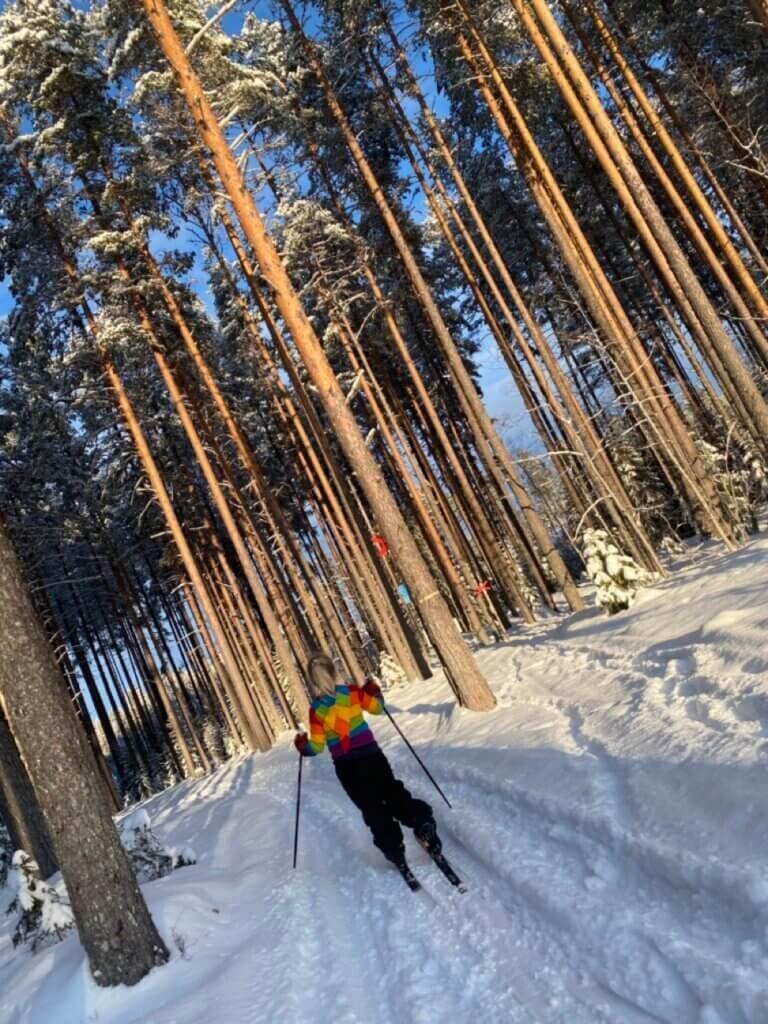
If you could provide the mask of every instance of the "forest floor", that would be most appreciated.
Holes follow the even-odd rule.
[[[389,691],[389,705],[454,804],[448,811],[386,720],[372,719],[378,738],[409,787],[433,801],[447,854],[469,883],[467,895],[456,893],[409,836],[407,854],[425,889],[413,895],[372,845],[358,813],[342,793],[326,755],[305,765],[298,870],[291,869],[297,758],[287,733],[270,753],[235,760],[203,780],[187,782],[145,803],[157,833],[169,845],[193,845],[199,862],[143,888],[173,957],[133,989],[100,990],[92,983],[76,936],[35,955],[11,947],[12,923],[0,919],[0,1021],[4,1024],[295,1024],[308,1019],[337,1024],[682,1024],[767,1024],[768,1009],[768,538],[762,537],[734,555],[702,548],[668,580],[642,592],[632,610],[607,620],[594,609],[522,632],[478,655],[500,701],[497,711],[483,715],[457,709],[442,678]]]

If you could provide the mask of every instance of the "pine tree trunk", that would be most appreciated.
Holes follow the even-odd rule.
[[[8,829],[14,850],[24,850],[37,862],[42,878],[47,879],[57,871],[58,867],[50,835],[32,784],[7,721],[0,705],[0,816]]]
[[[324,91],[327,102],[358,168],[385,223],[415,292],[446,358],[457,384],[457,393],[469,423],[473,425],[479,447],[489,467],[493,472],[497,458],[503,467],[509,483],[540,549],[570,606],[575,610],[584,607],[583,600],[569,572],[520,482],[509,454],[499,436],[491,418],[485,409],[424,277],[421,272],[390,205],[331,86],[316,50],[305,35],[289,0],[280,0],[294,30],[301,40],[309,62]]]
[[[353,467],[382,528],[388,537],[422,616],[459,700],[473,710],[487,710],[495,705],[495,699],[455,626],[449,608],[441,596],[375,461],[368,450],[353,415],[346,405],[344,394],[304,312],[250,194],[220,126],[197,79],[161,0],[144,0],[144,6],[162,49],[178,76],[180,85],[203,140],[209,149],[224,187],[240,220],[243,230],[266,279],[274,291],[277,305],[316,387],[342,446]]]
[[[223,632],[223,626],[219,624],[221,631],[214,636],[208,624],[202,602],[198,598],[199,589],[191,579],[186,588],[186,602],[182,607],[185,613],[187,608],[196,627],[196,631],[208,653],[210,660],[212,684],[234,744],[239,745],[245,737],[245,731],[242,726],[242,703],[239,696],[242,690],[232,673],[240,672],[228,650],[226,663],[222,651],[222,644],[227,642]],[[210,595],[206,594],[206,607],[213,611]],[[206,586],[201,575],[199,584]],[[200,659],[206,664],[202,654]],[[255,742],[250,747],[255,750]]]
[[[78,930],[97,984],[104,986],[138,983],[152,968],[166,962],[169,954],[152,921],[113,822],[101,783],[97,781],[90,752],[71,706],[67,689],[33,608],[13,550],[4,529],[0,528],[0,618],[3,636],[0,646],[0,696],[47,822],[71,902]]]
[[[351,559],[358,566],[352,569],[353,577],[361,573],[369,583],[370,597],[379,608],[368,623],[389,632],[388,649],[395,654],[409,679],[428,678],[431,672],[400,620],[398,607],[380,585],[366,537],[360,533],[346,496],[347,486],[339,464],[325,435],[324,428],[308,397],[286,341],[256,281],[256,274],[226,210],[222,208],[220,215],[249,287],[308,422],[309,433],[258,330],[252,335],[257,352],[276,391],[275,403],[278,415],[290,433],[294,435],[299,458],[311,487],[318,486],[320,495],[319,509],[329,506],[338,527],[349,542],[341,545],[344,559]],[[204,162],[200,169],[213,195],[217,191]]]
[[[181,689],[181,685],[158,619],[150,602],[143,593],[134,573],[132,589],[127,574],[122,574],[125,598],[125,606],[133,628],[133,633],[148,682],[148,688],[157,702],[154,714],[164,717],[170,727],[169,745],[174,754],[171,739],[178,745],[188,776],[192,777],[197,773],[187,741],[174,707],[167,693],[163,673],[170,686],[169,663]],[[211,765],[201,745],[190,716],[185,694],[181,692],[178,699],[179,706],[198,754],[203,772],[210,770]],[[156,654],[152,653],[145,633],[151,638]],[[138,621],[138,613],[142,614],[143,623]],[[156,660],[160,662],[160,672],[157,671]],[[163,648],[168,659],[168,664],[163,657]],[[134,609],[133,595],[138,598]]]
[[[427,678],[432,673],[404,627],[396,601],[381,586],[366,538],[360,533],[346,495],[347,488],[342,471],[325,435],[324,428],[309,399],[286,341],[258,284],[254,268],[239,238],[226,208],[221,208],[220,216],[247,283],[303,410],[308,422],[308,432],[259,330],[250,331],[251,316],[246,317],[256,353],[275,388],[275,405],[278,417],[295,440],[298,457],[311,488],[318,487],[321,522],[330,509],[337,528],[345,538],[339,549],[344,560],[349,562],[353,579],[360,577],[368,581],[362,591],[378,608],[368,610],[368,623],[376,630],[383,629],[388,636],[386,646],[396,657],[410,679]],[[212,195],[218,191],[206,162],[200,159],[200,170]]]
[[[607,67],[596,53],[574,12],[566,3],[564,7],[582,43],[631,135],[663,189],[678,217],[736,314],[739,327],[748,334],[758,360],[768,367],[768,339],[735,284],[732,278],[676,186],[656,155],[651,143],[630,106],[616,86]],[[709,226],[717,225],[716,237],[734,266],[738,279],[746,288],[757,314],[764,322],[768,316],[768,306],[743,264],[718,219],[698,189],[678,151],[674,149],[680,162],[672,161],[677,170],[685,175],[684,181],[692,183],[697,190],[693,197]],[[660,130],[656,127],[653,132],[658,135]],[[748,416],[745,425],[750,425]]]
[[[137,455],[146,473],[193,586],[199,598],[207,623],[209,647],[220,660],[228,695],[234,709],[240,720],[244,737],[253,750],[259,745],[252,733],[238,692],[241,682],[236,665],[231,658],[221,624],[210,601],[202,578],[158,467],[113,360],[100,343],[96,319],[87,301],[82,295],[77,268],[65,250],[54,221],[44,205],[39,204],[41,216],[49,229],[67,275],[80,301],[85,320],[81,325],[82,333],[90,335],[100,355],[105,375],[114,393],[126,426],[134,444]],[[24,159],[19,155],[19,163],[26,177],[32,192],[36,192],[35,182]],[[81,667],[85,676],[91,673],[86,659],[81,659]],[[93,700],[103,706],[97,691]],[[112,728],[107,718],[106,728],[108,736]]]
[[[511,343],[485,297],[447,221],[445,211],[414,161],[407,139],[403,139],[404,146],[443,233],[484,315],[490,329],[523,397],[526,407],[546,446],[552,453],[552,460],[567,491],[573,491],[570,471],[556,453],[565,444],[578,458],[576,471],[580,477],[590,479],[612,512],[634,555],[651,570],[662,571],[662,567],[642,529],[631,515],[629,499],[576,400],[543,335],[510,277],[465,186],[462,195],[481,230],[481,236],[496,258],[496,262],[542,358],[568,409],[567,414],[540,368],[538,362],[455,204],[451,199],[412,129],[409,134],[422,162],[433,178],[437,191],[451,216],[477,266],[538,386],[541,398],[535,396]],[[437,135],[443,156],[448,158],[457,184],[463,181],[442,138]],[[408,131],[406,115],[388,87],[388,92],[396,108],[403,131]],[[557,435],[550,433],[542,408],[550,410],[558,429]],[[382,85],[386,81],[383,69],[374,58]],[[573,493],[576,509],[582,501]],[[571,416],[578,428],[571,427]],[[409,84],[417,81],[409,76]]]
[[[760,26],[764,29],[768,30],[768,0],[748,0],[748,4],[750,11]]]
[[[219,601],[223,621],[226,625],[231,644],[240,664],[241,670],[250,688],[251,700],[259,720],[267,742],[271,745],[279,728],[273,701],[263,677],[262,667],[258,662],[254,649],[257,634],[247,637],[229,586],[225,584],[220,565],[226,561],[220,549],[209,559],[209,575],[212,589]],[[264,644],[261,649],[265,665],[272,659]]]
[[[497,577],[503,589],[508,593],[510,606],[518,607],[518,583],[508,566],[500,544],[495,537],[486,506],[478,498],[469,481],[465,468],[450,441],[431,396],[408,348],[397,320],[381,288],[372,268],[362,253],[361,265],[383,316],[389,333],[414,385],[433,432],[451,468],[454,480],[454,495],[460,494],[470,514],[465,517],[466,529],[476,534],[488,566],[488,575]],[[353,241],[358,239],[335,191],[329,175],[324,173],[324,179],[335,206]],[[324,172],[324,164],[318,159],[318,168]],[[482,581],[478,578],[474,584]]]
[[[614,5],[610,2],[606,4],[611,12],[626,46],[652,87],[662,107],[714,192],[728,220],[738,232],[760,272],[768,277],[768,263],[751,233],[736,209],[707,159],[683,123],[677,111],[671,102],[655,70],[642,58],[622,19],[614,9]]]
[[[768,303],[744,263],[738,250],[728,235],[723,223],[696,180],[683,156],[623,54],[621,49],[595,4],[593,0],[585,0],[584,5],[598,30],[599,34],[627,83],[634,97],[646,118],[655,138],[662,144],[671,164],[689,192],[712,234],[726,257],[764,325],[768,316]],[[757,5],[768,4],[768,0],[752,0]],[[575,13],[566,5],[569,17],[576,18]]]
[[[74,665],[67,644],[66,633],[61,624],[61,617],[50,594],[39,592],[36,596],[38,604],[42,604],[44,611],[44,624],[48,632],[49,641],[53,644],[57,661],[61,666],[65,676],[75,711],[88,740],[97,770],[105,785],[113,811],[118,811],[122,804],[116,784],[97,736],[94,724],[85,702]]]
[[[353,370],[363,373],[362,388],[373,414],[386,442],[398,476],[407,491],[420,525],[423,536],[450,590],[454,603],[463,615],[467,616],[473,632],[480,633],[482,625],[474,610],[464,604],[461,581],[435,525],[404,461],[373,387],[373,380],[369,381],[373,376],[367,363],[362,367],[360,360],[365,358],[355,339],[355,333],[341,313],[336,313],[343,321],[337,325],[338,333]]]
[[[752,431],[758,444],[764,446],[768,437],[768,407],[738,356],[713,306],[647,188],[598,97],[544,0],[530,0],[542,28],[555,50],[562,65],[560,69],[552,51],[523,0],[511,0],[558,84],[570,108],[590,137],[598,157],[672,293],[676,294],[692,327],[696,320],[700,323],[734,387],[740,395],[751,417],[745,426]]]
[[[703,529],[717,533],[728,547],[734,548],[730,530],[720,515],[716,494],[686,427],[673,408],[624,308],[595,255],[509,90],[478,30],[464,0],[456,1],[504,107],[505,117],[464,31],[457,29],[457,41],[468,64],[474,72],[485,99],[511,152],[523,173],[586,303],[588,310],[609,344],[610,355],[625,387],[644,411],[644,428],[652,445],[657,444],[673,459],[687,498]]]
[[[579,405],[545,335],[524,300],[460,171],[438,122],[428,104],[386,12],[380,2],[376,5],[384,21],[385,28],[394,46],[399,65],[406,75],[409,95],[415,96],[441,157],[449,171],[474,224],[509,295],[512,299],[539,354],[576,427],[575,437],[568,437],[572,447],[579,449],[578,439],[587,446],[587,463],[592,469],[609,498],[628,509],[631,503],[605,452],[592,424]],[[505,318],[512,328],[513,318],[482,257],[466,229],[461,229],[461,219],[456,206],[451,199],[414,133],[413,138],[448,208],[457,224]],[[638,524],[624,512],[628,519],[627,528],[630,537],[634,536],[645,552],[641,559],[651,568],[658,570],[660,566],[654,552]],[[539,384],[540,390],[552,400],[548,385],[539,375],[535,358],[524,348],[526,359]],[[555,414],[562,426],[570,422],[566,416],[555,409]],[[526,340],[516,332],[519,344],[524,345]],[[377,65],[384,81],[383,68]]]
[[[403,434],[401,426],[371,365],[361,345],[352,332],[347,331],[347,343],[353,368],[362,368],[364,374],[363,383],[372,409],[376,414],[392,454],[397,471],[409,491],[431,551],[438,563],[449,586],[457,609],[466,622],[468,629],[482,637],[484,626],[473,601],[466,593],[466,585],[461,575],[462,569],[465,577],[471,572],[469,565],[462,561],[461,554],[452,552],[441,528],[440,519],[430,505],[420,481],[420,474],[412,447]]]

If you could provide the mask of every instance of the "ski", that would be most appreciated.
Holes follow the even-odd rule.
[[[467,892],[467,887],[463,880],[457,874],[442,852],[437,853],[427,850],[434,863],[440,870],[446,878],[459,892],[463,894]]]
[[[396,865],[398,871],[411,890],[415,892],[421,889],[421,884],[406,863],[401,865]]]

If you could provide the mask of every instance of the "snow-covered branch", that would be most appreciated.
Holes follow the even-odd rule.
[[[225,3],[192,38],[186,48],[187,55],[190,55],[198,44],[212,27],[216,26],[227,13],[235,7],[239,0],[229,0],[229,2]]]

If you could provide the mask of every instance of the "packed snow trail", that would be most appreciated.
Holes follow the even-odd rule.
[[[699,562],[641,595],[634,609],[609,620],[592,611],[546,623],[479,654],[501,704],[493,714],[479,715],[457,709],[442,679],[390,691],[388,704],[451,800],[454,810],[447,809],[385,719],[370,720],[398,775],[434,807],[447,856],[470,888],[461,896],[407,833],[408,858],[424,889],[413,894],[374,847],[357,811],[341,790],[327,756],[305,764],[298,870],[291,870],[297,759],[287,735],[272,752],[232,762],[204,780],[186,783],[145,803],[162,841],[196,848],[198,863],[143,888],[174,959],[133,989],[99,990],[90,980],[75,936],[33,957],[10,947],[11,922],[0,922],[0,1024],[295,1024],[308,1018],[348,1024],[722,1024],[767,1024],[768,1008],[768,541],[761,539],[733,556],[702,551]]]

